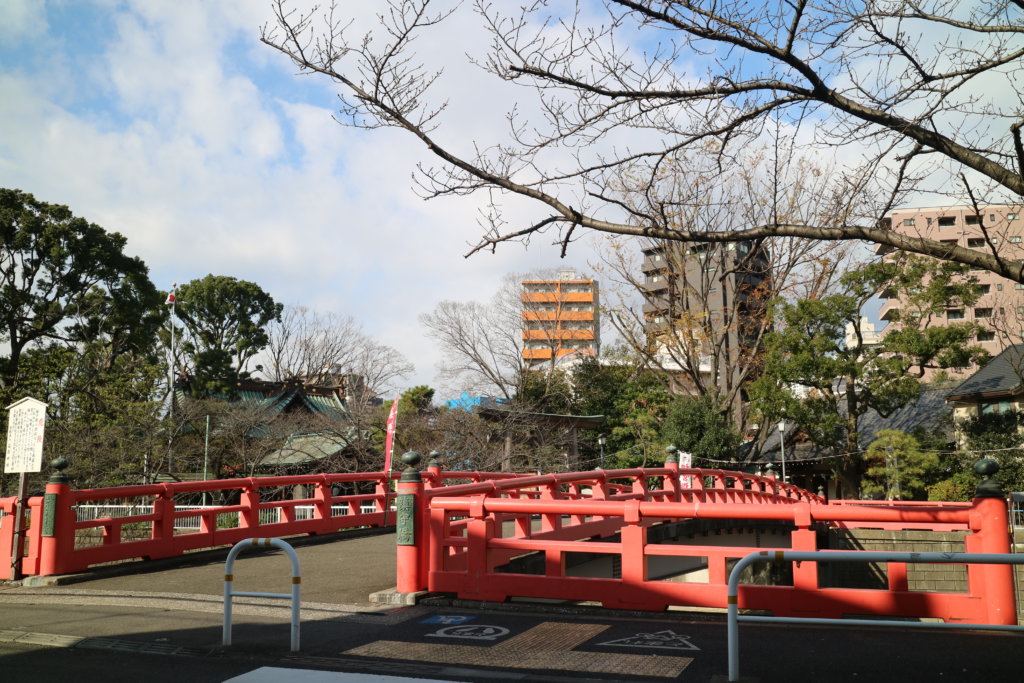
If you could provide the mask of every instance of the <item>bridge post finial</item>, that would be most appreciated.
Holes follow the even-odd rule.
[[[68,484],[69,482],[68,476],[64,474],[64,470],[68,467],[69,461],[62,456],[59,456],[50,462],[50,466],[55,470],[48,480],[48,483],[55,484]]]
[[[665,463],[678,463],[678,449],[674,445],[670,445],[665,448],[666,454]]]
[[[440,461],[441,453],[436,450],[432,450],[428,455],[429,458],[428,463],[428,468],[440,468],[441,464]]]
[[[416,467],[421,462],[422,457],[419,453],[410,450],[403,454],[400,459],[406,466],[401,475],[400,481],[417,482],[422,481],[422,477]]]
[[[973,467],[974,471],[981,479],[977,485],[974,496],[976,498],[1003,498],[1005,495],[999,482],[994,478],[1000,468],[999,464],[991,458],[985,457],[975,463]]]
[[[440,459],[441,453],[436,450],[432,450],[429,454],[426,476],[428,486],[431,487],[441,486],[443,483],[441,478],[442,466]]]

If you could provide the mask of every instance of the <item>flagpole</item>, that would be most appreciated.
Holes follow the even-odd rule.
[[[164,304],[170,304],[171,310],[169,321],[170,328],[169,373],[168,395],[169,407],[168,445],[167,449],[168,457],[168,473],[170,476],[172,469],[172,445],[174,429],[174,413],[175,399],[174,390],[175,364],[175,328],[174,323],[176,300],[176,282],[174,282]]]

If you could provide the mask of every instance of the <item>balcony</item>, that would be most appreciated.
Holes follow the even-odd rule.
[[[593,357],[597,353],[592,349],[577,349],[569,347],[561,347],[553,349],[551,348],[535,349],[523,349],[522,353],[522,357],[527,360],[548,360],[554,357],[561,357],[573,353]]]
[[[566,329],[544,330],[534,329],[536,330],[523,330],[522,335],[522,340],[539,340],[543,341],[566,340],[595,340],[595,332],[591,329]]]
[[[522,321],[594,321],[594,312],[591,310],[587,311],[522,311]]]
[[[891,304],[885,304],[881,309],[879,315],[879,320],[891,321],[899,317],[900,310],[900,306],[898,301]]]
[[[521,299],[523,303],[554,303],[561,302],[584,303],[593,303],[594,299],[594,292],[523,292]]]

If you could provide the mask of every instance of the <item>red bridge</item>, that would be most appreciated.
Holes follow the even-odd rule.
[[[750,552],[765,549],[817,550],[828,530],[863,528],[963,531],[965,552],[1010,553],[1006,500],[997,495],[963,503],[831,501],[776,480],[737,472],[683,468],[671,461],[660,467],[537,475],[444,471],[433,462],[422,473],[409,466],[399,479],[397,495],[388,489],[398,475],[380,472],[256,478],[74,490],[60,473],[51,478],[44,496],[29,498],[21,572],[27,576],[78,572],[100,563],[177,556],[191,550],[230,545],[246,538],[330,533],[350,528],[396,526],[398,592],[439,591],[470,599],[501,600],[516,596],[598,602],[608,607],[659,610],[671,605],[724,608],[727,604],[727,574],[732,563]],[[830,587],[816,562],[805,562],[741,588],[738,606],[785,616],[841,617],[846,614],[934,617],[957,623],[1017,624],[1012,569],[1003,565],[967,565],[967,592],[929,592],[909,589],[906,564],[888,563],[884,586],[873,588]],[[0,498],[0,554],[15,555],[15,498]],[[216,506],[195,506],[204,493],[238,503]],[[280,499],[301,485],[305,498]],[[11,568],[0,566],[0,579],[12,578]]]

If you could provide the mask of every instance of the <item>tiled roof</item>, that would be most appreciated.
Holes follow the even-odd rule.
[[[945,429],[944,423],[953,410],[945,400],[952,384],[924,385],[916,401],[909,403],[884,417],[871,408],[858,419],[858,446],[865,450],[876,438],[878,432],[888,429],[910,432],[918,427],[935,431]],[[786,441],[786,461],[795,461],[820,458],[831,454],[831,449],[823,449],[813,444],[793,441],[799,430],[794,422],[787,422]],[[773,428],[761,448],[759,462],[776,461],[780,460],[779,449],[780,433]],[[840,403],[840,413],[845,414],[845,403]],[[837,433],[837,442],[842,436]]]
[[[1016,344],[1008,347],[949,393],[945,400],[952,401],[996,395],[1007,395],[1022,392],[1022,377],[1024,377],[1024,344]]]
[[[310,464],[339,453],[349,445],[349,439],[336,434],[300,434],[290,436],[283,447],[262,458],[258,466],[266,467]]]

